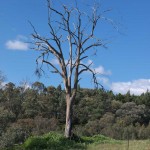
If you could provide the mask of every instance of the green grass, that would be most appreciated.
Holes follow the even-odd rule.
[[[76,138],[75,140],[71,140],[67,139],[61,134],[55,132],[51,132],[42,136],[34,136],[29,138],[20,146],[15,146],[13,150],[127,150],[128,143],[126,142],[128,141],[119,141],[106,137],[102,135],[98,135],[90,137],[86,137]],[[146,140],[144,141],[130,141],[128,150],[150,150],[150,140]]]
[[[87,150],[150,150],[150,140],[136,140],[132,141],[129,141],[129,149],[128,147],[128,143],[127,141],[123,141],[120,143],[112,143],[98,144],[99,145],[92,144],[87,147]]]

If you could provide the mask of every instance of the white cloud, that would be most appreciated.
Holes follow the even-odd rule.
[[[104,77],[97,77],[98,81],[101,83],[102,81],[102,85],[105,86],[110,86],[110,83],[108,78]]]
[[[52,58],[51,63],[55,65],[59,65],[59,63],[57,59],[53,59]]]
[[[124,94],[128,92],[126,91],[130,91],[131,94],[139,95],[146,92],[148,90],[150,90],[150,79],[137,79],[139,80],[135,80],[127,82],[113,82],[111,86],[111,90],[112,90],[116,93],[120,93]]]
[[[105,70],[105,68],[101,65],[97,67],[93,67],[96,65],[92,62],[94,61],[90,59],[86,62],[85,61],[85,65],[88,65],[86,66],[91,65],[91,69],[96,73],[100,75],[108,76],[112,74],[110,70]]]
[[[5,45],[6,45],[6,48],[12,50],[28,50],[29,48],[29,44],[24,42],[27,41],[28,38],[22,35],[17,35],[15,40],[8,40]]]
[[[1,82],[0,85],[0,89],[4,88],[4,86],[8,83],[4,82]]]
[[[105,70],[103,66],[99,66],[99,67],[94,68],[95,72],[102,75],[111,75],[111,71],[109,70]]]
[[[20,40],[8,40],[6,43],[6,45],[7,49],[16,50],[28,50],[29,48],[29,44],[24,42]]]

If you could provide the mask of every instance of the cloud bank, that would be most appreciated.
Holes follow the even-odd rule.
[[[137,79],[139,80],[135,80],[127,82],[112,82],[110,89],[114,92],[116,93],[120,93],[124,94],[128,92],[129,90],[130,92],[130,93],[135,95],[139,95],[146,92],[148,90],[150,90],[150,79]]]

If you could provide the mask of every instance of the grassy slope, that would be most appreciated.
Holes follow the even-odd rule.
[[[19,146],[14,148],[14,150],[56,150],[81,150],[85,149],[90,150],[127,150],[127,147],[128,145],[126,141],[117,141],[110,138],[106,137],[102,135],[98,135],[91,137],[86,137],[76,138],[74,141],[72,140],[67,139],[61,134],[53,132],[51,132],[42,136],[36,136],[28,138],[23,145]],[[129,146],[129,150],[150,150],[150,140],[147,140],[143,141],[130,141]]]

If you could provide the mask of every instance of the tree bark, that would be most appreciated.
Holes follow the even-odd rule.
[[[65,133],[65,137],[67,138],[71,138],[72,134],[72,115],[73,111],[72,106],[72,97],[71,99],[70,94],[66,94],[66,118]]]

